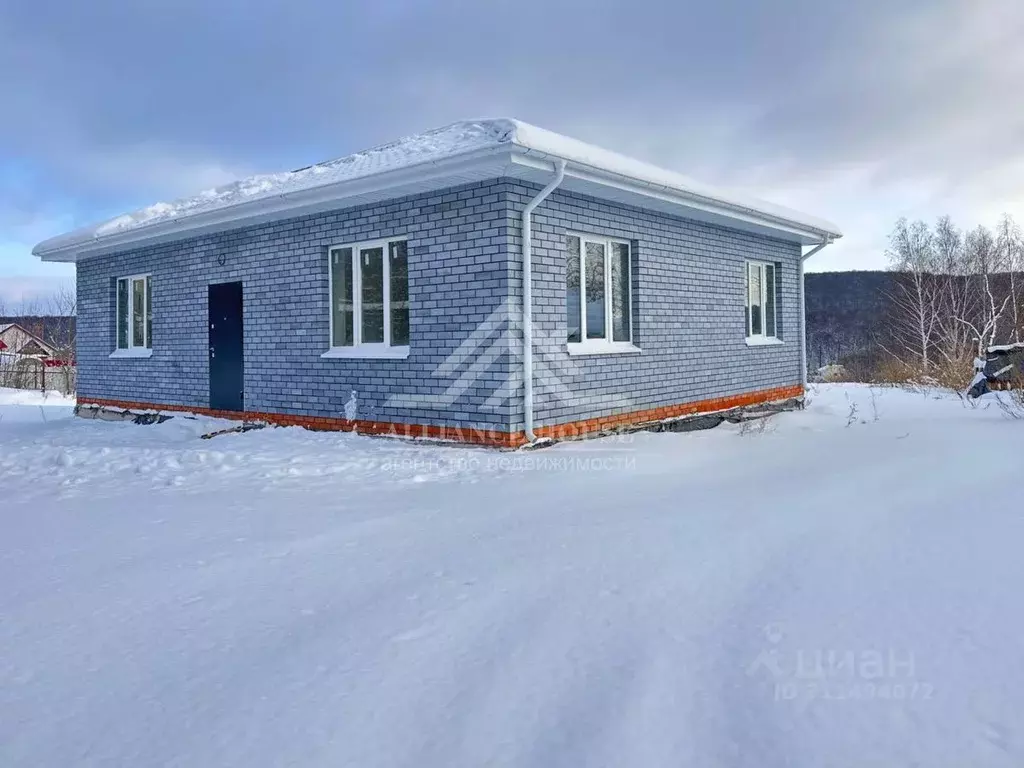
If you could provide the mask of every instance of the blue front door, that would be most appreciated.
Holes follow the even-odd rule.
[[[243,325],[243,291],[241,282],[212,284],[208,286],[210,408],[215,410],[244,411]]]

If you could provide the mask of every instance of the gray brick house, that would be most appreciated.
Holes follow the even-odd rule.
[[[509,446],[620,425],[803,395],[805,376],[802,275],[804,259],[841,235],[834,225],[777,206],[731,196],[663,170],[511,119],[456,124],[295,172],[256,177],[177,202],[163,203],[43,242],[33,252],[44,260],[77,263],[79,403],[119,408],[186,410],[316,427],[459,439]]]

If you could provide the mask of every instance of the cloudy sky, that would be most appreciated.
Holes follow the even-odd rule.
[[[300,167],[459,119],[486,116],[513,116],[672,168],[698,179],[742,190],[831,219],[846,231],[845,239],[816,257],[816,270],[883,267],[886,237],[896,218],[951,214],[964,224],[994,223],[1003,210],[1024,218],[1024,4],[1017,0],[516,0],[95,0],[73,3],[50,0],[0,0],[0,298],[9,305],[47,292],[73,275],[67,265],[39,264],[28,252],[37,241],[76,226],[253,173]]]

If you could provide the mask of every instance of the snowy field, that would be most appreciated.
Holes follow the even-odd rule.
[[[0,765],[5,766],[520,766],[1024,766],[1024,654],[1022,648],[1024,421],[1009,419],[992,399],[970,409],[952,395],[833,385],[818,387],[807,412],[783,414],[760,426],[684,434],[644,434],[514,454],[276,428],[200,441],[218,422],[180,418],[147,427],[71,419],[69,401],[0,391]]]

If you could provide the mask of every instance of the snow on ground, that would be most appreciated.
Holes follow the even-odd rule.
[[[8,426],[14,421],[33,423],[72,416],[75,401],[74,397],[67,397],[57,392],[41,392],[37,390],[28,390],[0,387],[0,422],[6,421]]]
[[[940,393],[822,384],[807,410],[751,425],[687,434],[644,434],[510,454],[278,428],[201,440],[211,422],[181,418],[148,427],[70,419],[67,406],[14,405],[0,392],[0,765],[341,766],[1019,766],[1024,764],[1024,656],[1020,652],[1024,524],[1019,504],[1024,430],[987,396],[977,408]]]

